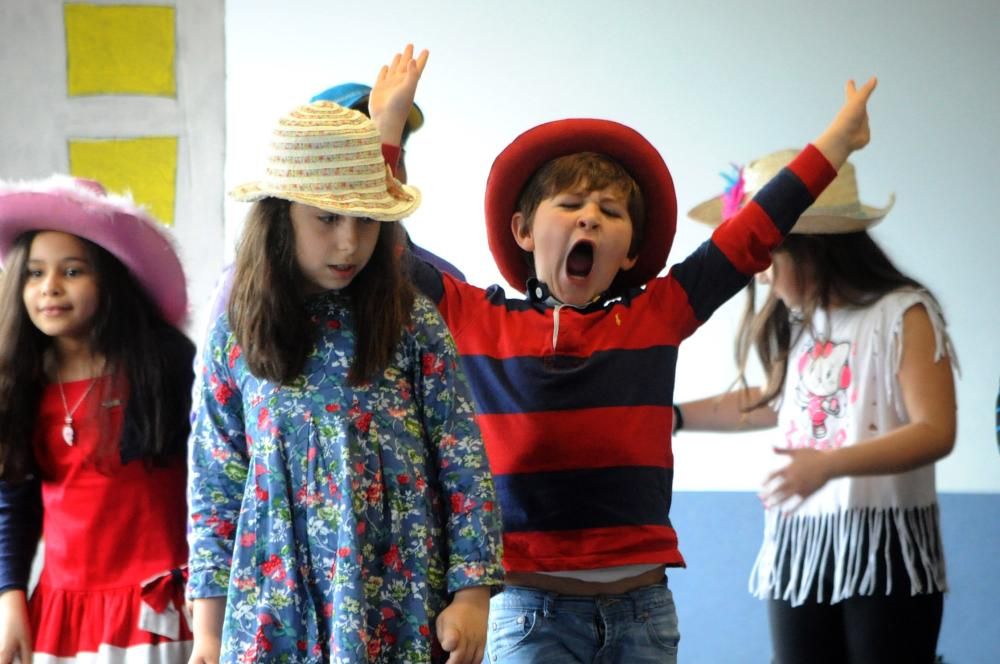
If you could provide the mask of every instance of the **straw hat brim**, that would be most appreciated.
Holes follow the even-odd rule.
[[[386,222],[398,221],[412,214],[420,206],[421,194],[417,188],[396,182],[392,185],[399,188],[395,195],[389,192],[383,192],[371,195],[357,194],[342,195],[324,194],[312,194],[308,192],[283,190],[267,186],[260,182],[247,183],[234,188],[229,195],[235,200],[245,202],[255,202],[270,197],[278,198],[319,208],[335,214],[356,217],[363,217]]]
[[[642,193],[646,210],[645,228],[636,263],[632,269],[619,272],[611,288],[641,286],[651,280],[664,268],[675,233],[677,211],[675,191],[671,175],[659,152],[638,132],[622,124],[601,119],[566,119],[539,125],[520,135],[498,155],[491,169],[486,188],[485,209],[489,245],[501,274],[514,289],[523,293],[531,273],[523,252],[514,239],[510,226],[522,191],[535,172],[548,162],[559,157],[582,152],[593,152],[607,155],[620,164],[634,178]]]
[[[178,327],[186,320],[188,304],[185,275],[177,253],[157,221],[129,198],[115,195],[101,195],[75,184],[73,179],[65,176],[55,176],[43,181],[15,183],[0,183],[0,262],[5,263],[15,240],[24,233],[34,231],[57,231],[81,237],[103,248],[121,261],[149,296],[167,322]]]
[[[895,195],[891,193],[889,199],[884,207],[877,207],[861,204],[845,209],[837,209],[825,207],[811,207],[804,212],[796,223],[791,232],[798,234],[843,234],[864,231],[880,222],[892,208],[895,202]],[[722,197],[719,196],[697,205],[688,212],[688,218],[715,227],[722,223]]]
[[[894,204],[894,195],[890,195],[887,205],[881,208],[861,203],[858,191],[856,169],[849,160],[840,166],[836,176],[801,215],[791,232],[798,234],[842,234],[864,231],[877,223],[886,216]],[[740,207],[747,205],[754,196],[795,159],[802,151],[797,148],[789,148],[775,151],[749,162],[745,167],[739,168],[739,180],[730,184],[740,187],[743,194]],[[691,209],[687,214],[691,219],[715,227],[723,222],[723,195],[715,196]]]

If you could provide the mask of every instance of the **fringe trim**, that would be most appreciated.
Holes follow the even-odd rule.
[[[890,557],[890,544],[894,533],[898,539],[913,595],[947,590],[944,560],[940,536],[938,505],[914,508],[854,508],[846,511],[816,516],[799,516],[775,510],[768,511],[765,516],[764,540],[749,579],[749,591],[758,598],[788,600],[793,607],[803,604],[815,588],[816,602],[824,602],[824,573],[832,556],[833,574],[831,604],[856,595],[876,594],[877,556],[882,555],[886,577],[885,594],[892,593],[892,571]],[[867,546],[862,550],[863,535],[867,535]],[[787,575],[788,583],[782,587],[780,580]]]

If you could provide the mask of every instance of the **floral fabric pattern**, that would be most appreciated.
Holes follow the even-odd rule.
[[[500,521],[493,485],[470,397],[450,334],[430,301],[418,296],[392,364],[378,379],[354,388],[346,380],[355,342],[352,315],[345,296],[332,292],[311,298],[306,307],[319,330],[303,374],[291,384],[281,385],[251,375],[224,315],[212,328],[197,379],[190,451],[190,597],[227,597],[222,646],[222,662],[427,662],[439,660],[442,651],[434,635],[435,617],[449,602],[449,594],[466,587],[498,584],[502,581]]]

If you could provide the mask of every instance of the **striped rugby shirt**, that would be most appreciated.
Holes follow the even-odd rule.
[[[436,302],[456,341],[472,391],[501,507],[506,570],[520,572],[583,570],[639,564],[684,565],[670,517],[673,473],[671,441],[673,388],[678,348],[718,307],[770,264],[770,255],[803,212],[837,174],[818,150],[810,145],[733,217],[714,231],[712,237],[662,277],[655,278],[644,287],[617,293],[582,309],[532,300],[508,299],[501,288],[480,289],[440,273],[422,262],[413,266],[416,284]]]

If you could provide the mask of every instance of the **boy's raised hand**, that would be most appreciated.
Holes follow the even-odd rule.
[[[873,76],[861,88],[857,88],[853,79],[848,81],[845,89],[846,101],[828,127],[813,143],[824,155],[833,166],[838,169],[842,166],[853,151],[863,148],[870,141],[870,131],[867,110],[867,103],[877,84],[877,79]]]
[[[413,44],[408,44],[401,53],[396,53],[390,64],[382,66],[369,97],[369,113],[380,133],[382,142],[394,145],[399,145],[410,110],[413,104],[416,88],[430,53],[425,49],[414,59],[413,54]]]

